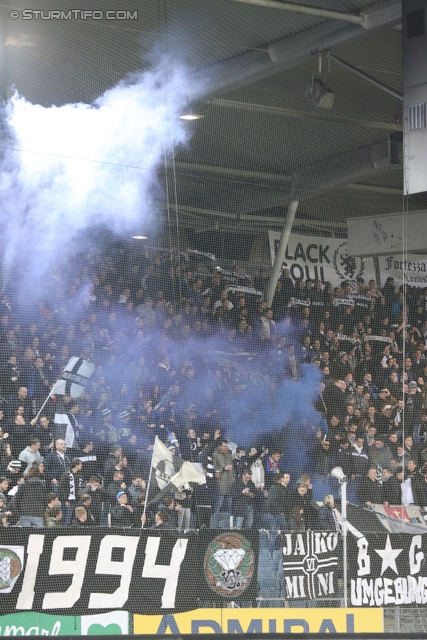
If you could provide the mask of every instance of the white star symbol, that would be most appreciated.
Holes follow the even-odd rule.
[[[397,575],[398,573],[396,566],[396,559],[404,549],[392,549],[389,535],[387,535],[387,540],[386,545],[384,550],[374,550],[382,559],[381,577],[384,572],[388,567],[392,569]]]

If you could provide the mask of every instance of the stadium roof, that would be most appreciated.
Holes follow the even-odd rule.
[[[173,170],[181,226],[199,231],[217,229],[255,233],[269,229],[281,229],[291,199],[300,200],[294,228],[309,233],[320,229],[345,234],[347,217],[397,212],[403,209],[403,163],[390,163],[390,151],[399,153],[399,135],[402,130],[402,80],[401,3],[395,0],[372,2],[365,0],[309,0],[286,3],[276,0],[206,0],[164,0],[153,2],[127,1],[118,8],[138,12],[136,20],[11,20],[8,16],[10,9],[35,9],[32,2],[21,0],[18,6],[3,7],[3,95],[12,83],[28,100],[45,105],[91,101],[130,72],[141,68],[144,53],[162,50],[190,65],[195,76],[208,78],[206,91],[188,107],[204,118],[187,123],[193,134],[189,147],[177,150]],[[332,108],[317,107],[306,95],[315,77],[321,79],[335,95]],[[391,88],[390,94],[323,55],[319,74],[319,51],[330,52]],[[41,0],[36,9],[69,10],[66,0]],[[107,0],[92,0],[90,10],[117,10],[117,3]],[[412,210],[426,209],[426,198],[412,195],[406,205]],[[321,11],[314,15],[310,8],[340,11],[337,15]],[[170,190],[171,206],[175,207],[174,190]],[[162,174],[172,176],[171,164]]]

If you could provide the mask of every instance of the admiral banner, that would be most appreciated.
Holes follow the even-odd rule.
[[[427,536],[423,535],[399,534],[377,534],[359,536],[358,538],[348,537],[348,555],[350,583],[350,604],[354,607],[378,607],[417,604],[427,604]]]
[[[341,561],[342,553],[338,535],[334,532],[318,532],[309,531],[302,533],[281,533],[284,542],[282,550],[283,556],[284,583],[286,594],[286,599],[290,601],[301,600],[315,600],[319,597],[331,596],[337,598],[338,588],[338,579],[341,575]]]
[[[154,616],[134,616],[134,633],[159,635],[168,634],[190,634],[213,633],[217,634],[228,633],[248,634],[253,633],[264,633],[268,634],[277,633],[379,633],[383,632],[383,612],[379,609],[369,611],[369,617],[362,609],[334,609],[286,608],[281,608],[233,609],[202,609],[192,612],[172,615]]]
[[[153,530],[98,529],[94,532],[69,529],[58,531],[18,529],[0,532],[0,611],[4,614],[29,611],[63,615],[95,614],[119,609],[133,613],[150,614],[161,612],[176,612],[196,609],[201,599],[221,602],[253,600],[257,597],[257,582],[258,532],[246,533],[209,531],[191,535],[181,535],[163,529],[161,537]]]
[[[379,609],[370,609],[368,617],[363,609],[321,609],[293,608],[286,609],[281,608],[232,608],[199,609],[191,612],[159,615],[138,615],[130,616],[126,611],[116,611],[103,614],[82,616],[61,616],[30,612],[0,616],[0,636],[83,636],[126,635],[130,633],[141,635],[224,633],[318,633],[383,633],[383,611]],[[133,630],[131,627],[133,617]]]
[[[295,280],[318,279],[323,283],[328,282],[336,285],[345,280],[355,283],[358,277],[363,277],[366,284],[371,279],[375,279],[373,263],[373,258],[360,258],[348,254],[348,241],[343,239],[313,236],[307,236],[291,234],[287,246],[283,263],[283,267],[289,269],[291,277]],[[274,264],[277,249],[282,234],[270,230],[268,234],[269,238],[270,250],[272,264]]]

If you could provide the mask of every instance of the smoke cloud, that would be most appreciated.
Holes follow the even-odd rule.
[[[156,226],[156,209],[154,201],[162,191],[158,181],[158,169],[177,148],[188,143],[191,131],[179,117],[188,102],[200,94],[202,86],[195,86],[186,68],[165,59],[154,69],[130,75],[89,105],[81,103],[47,108],[32,104],[17,93],[3,107],[3,128],[6,142],[0,169],[0,185],[1,223],[5,245],[3,264],[3,289],[10,271],[18,260],[29,292],[40,284],[55,262],[73,251],[73,243],[84,239],[86,230],[96,226],[104,226],[116,234],[124,235],[134,231],[145,232]]]
[[[123,237],[134,231],[151,233],[156,226],[156,200],[162,192],[157,171],[178,148],[189,143],[191,130],[179,118],[187,104],[205,91],[206,86],[195,85],[187,69],[163,58],[161,64],[151,70],[131,75],[89,105],[81,103],[47,108],[32,104],[16,93],[2,108],[4,150],[0,164],[0,223],[5,244],[2,269],[4,288],[9,278],[25,288],[21,291],[32,303],[43,299],[44,293],[49,291],[48,278],[58,263],[92,245],[92,229],[102,228]],[[273,375],[265,375],[265,364],[275,354],[266,354],[250,365],[231,365],[230,394],[221,400],[221,415],[207,419],[202,407],[216,391],[214,377],[220,359],[217,354],[229,347],[216,337],[194,341],[183,350],[181,340],[163,342],[160,330],[143,329],[144,347],[139,351],[153,367],[163,352],[168,353],[178,371],[183,359],[193,360],[197,378],[191,383],[183,384],[180,395],[183,410],[194,402],[199,405],[199,423],[216,423],[224,416],[230,435],[246,447],[256,442],[275,442],[277,434],[285,450],[292,450],[292,459],[287,459],[288,467],[295,471],[307,468],[313,435],[313,426],[320,418],[312,406],[321,373],[312,368],[306,367],[298,383],[280,380],[275,384]],[[104,371],[115,370],[108,379],[114,389],[121,389],[124,379],[132,386],[128,366],[137,360],[134,339],[134,317],[119,315],[116,330],[110,327],[111,337],[117,344],[115,367],[104,364]],[[78,324],[87,312],[86,303],[91,281],[81,286],[68,309],[68,321]],[[135,393],[121,399],[124,407],[135,400]],[[97,329],[108,325],[105,313],[99,320]],[[11,278],[17,268],[20,277]]]

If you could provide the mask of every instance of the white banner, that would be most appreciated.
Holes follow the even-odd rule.
[[[291,234],[283,263],[283,267],[290,269],[291,276],[294,280],[319,279],[322,283],[329,282],[335,286],[345,280],[355,283],[358,277],[363,277],[366,285],[370,279],[375,279],[372,258],[361,258],[347,255],[347,240],[317,236],[306,236]],[[274,262],[276,253],[281,237],[281,232],[268,231],[272,265]]]
[[[385,284],[387,277],[393,277],[395,281],[395,286],[400,286],[404,281],[410,286],[414,286],[423,287],[427,285],[427,256],[415,254],[406,254],[405,258],[399,253],[378,257],[381,277],[381,287]]]

